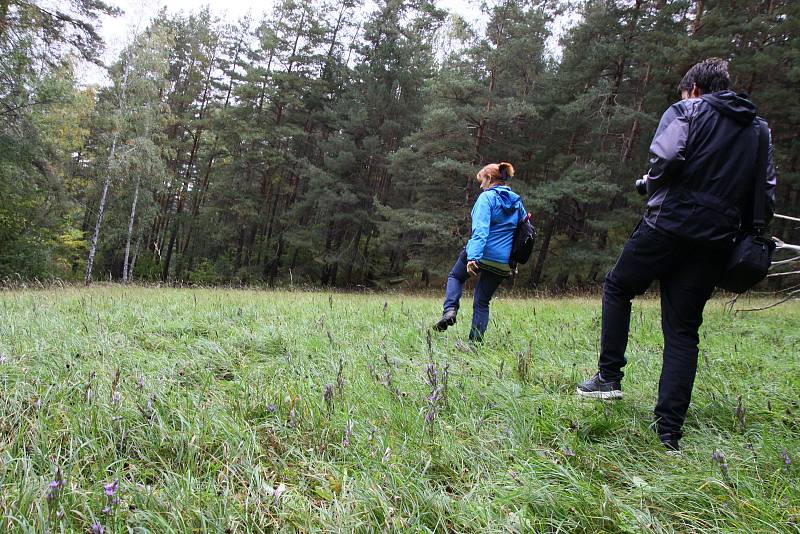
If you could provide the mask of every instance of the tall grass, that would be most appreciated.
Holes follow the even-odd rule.
[[[89,290],[0,292],[0,531],[211,532],[375,531],[424,532],[799,532],[800,524],[800,305],[784,306],[756,314],[725,314],[721,300],[709,303],[701,338],[701,363],[680,457],[663,454],[650,427],[660,365],[662,344],[657,302],[644,300],[635,304],[623,402],[591,403],[574,397],[574,385],[594,371],[598,349],[599,301],[587,299],[547,300],[497,299],[485,344],[466,343],[470,312],[467,301],[457,326],[428,338],[428,327],[441,311],[438,300],[421,297],[284,292],[153,289],[102,287]]]

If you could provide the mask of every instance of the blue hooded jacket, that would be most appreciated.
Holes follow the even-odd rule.
[[[472,224],[472,233],[466,247],[467,261],[479,261],[483,259],[508,265],[512,246],[514,233],[520,219],[527,215],[520,197],[507,186],[500,185],[491,188],[483,192],[476,201],[471,212]]]

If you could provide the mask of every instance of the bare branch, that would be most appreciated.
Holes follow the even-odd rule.
[[[797,218],[778,214],[774,214],[774,217],[780,219],[787,220],[795,222],[800,222],[800,218]]]
[[[800,271],[792,271],[788,272],[774,273],[767,275],[768,278],[773,277],[784,276],[800,274]]]
[[[792,258],[784,260],[776,261],[771,262],[771,267],[778,266],[776,265],[781,265],[798,261],[800,260],[800,256],[797,256]]]
[[[755,308],[737,310],[733,313],[745,312],[749,312],[760,311],[772,308],[791,300],[798,299],[793,295],[800,293],[800,289],[792,292],[787,296],[781,300],[766,306]]]
[[[772,239],[775,241],[777,250],[781,250],[785,249],[788,250],[792,250],[800,252],[800,245],[796,245],[788,244],[777,238],[773,237]]]

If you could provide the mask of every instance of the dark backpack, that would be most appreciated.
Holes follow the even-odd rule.
[[[513,267],[517,264],[525,264],[531,257],[535,242],[536,236],[536,230],[531,221],[531,214],[527,213],[525,217],[520,219],[515,230],[509,262]]]
[[[752,224],[745,225],[746,230],[739,234],[724,271],[717,283],[717,287],[739,294],[746,292],[766,277],[772,262],[772,258],[776,245],[771,238],[762,236],[765,226],[765,203],[766,197],[765,186],[768,162],[769,133],[767,125],[759,119],[759,138],[757,164],[753,193]]]

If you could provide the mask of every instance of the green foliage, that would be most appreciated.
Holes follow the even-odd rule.
[[[97,231],[93,267],[101,278],[121,279],[128,270],[149,280],[284,284],[297,282],[326,286],[384,286],[386,281],[421,280],[423,284],[442,283],[454,256],[470,235],[469,211],[478,191],[474,174],[488,162],[511,161],[518,172],[510,184],[521,194],[540,232],[537,249],[518,279],[518,286],[564,289],[598,284],[642,211],[642,199],[631,190],[633,181],[646,171],[649,141],[664,109],[678,98],[676,84],[690,65],[712,54],[728,58],[735,89],[749,93],[771,125],[779,173],[778,210],[792,216],[800,204],[800,110],[797,99],[800,4],[788,0],[732,2],[717,0],[591,0],[584,2],[504,0],[483,5],[480,24],[471,24],[428,1],[281,0],[260,20],[221,21],[207,9],[174,15],[161,12],[142,33],[133,36],[109,69],[110,85],[93,90],[77,90],[68,53],[96,59],[100,44],[90,23],[94,14],[112,11],[102,2],[78,1],[70,19],[42,8],[39,2],[10,2],[5,25],[0,27],[0,192],[7,201],[0,208],[0,275],[80,277],[77,247],[59,245],[59,236],[83,234],[88,249]],[[800,240],[797,228],[789,221],[775,222],[772,233],[792,243]],[[774,283],[795,283],[787,276]]]

